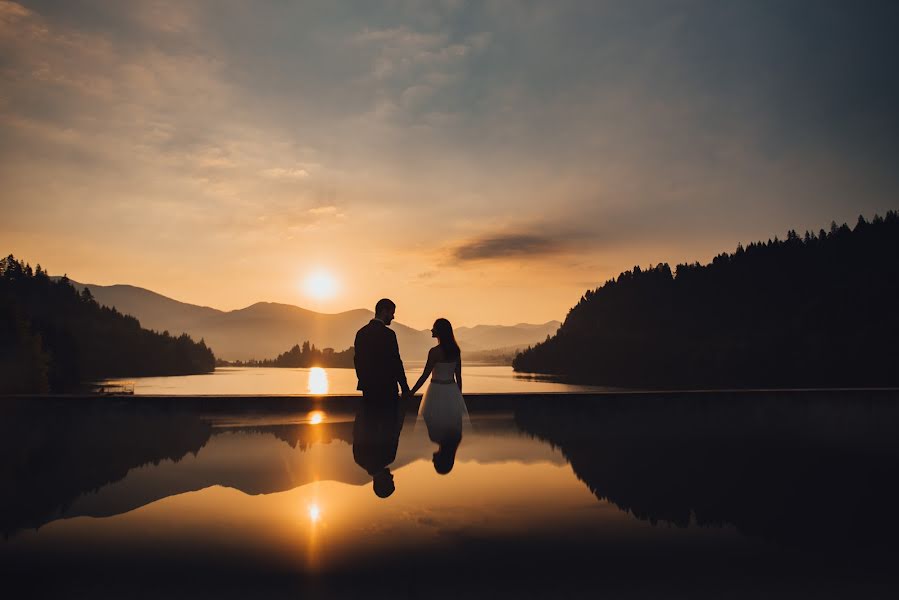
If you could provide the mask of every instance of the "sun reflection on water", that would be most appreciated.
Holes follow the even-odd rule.
[[[310,520],[313,524],[318,522],[321,517],[321,512],[319,507],[316,503],[309,506],[308,512]]]
[[[325,421],[326,415],[324,411],[317,410],[309,413],[308,416],[308,422],[312,425],[317,425],[322,423]]]
[[[309,374],[307,388],[308,392],[312,394],[328,394],[329,385],[327,372],[324,368],[318,367],[313,367],[309,370]]]

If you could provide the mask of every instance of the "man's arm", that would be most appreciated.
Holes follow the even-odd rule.
[[[358,380],[359,374],[359,332],[357,332],[354,341],[354,353],[353,357],[354,367]]]
[[[410,392],[402,360],[399,351],[398,343],[395,333],[391,331],[391,341],[392,347],[391,351],[393,358],[396,380],[399,384],[404,395],[406,395]]]
[[[356,335],[354,342],[354,352],[353,361],[358,383],[356,388],[361,390],[368,382],[368,375],[370,371],[370,367],[367,363],[368,359],[368,355],[364,333],[360,330]]]

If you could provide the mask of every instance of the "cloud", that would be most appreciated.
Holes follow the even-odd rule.
[[[0,1],[0,20],[7,20],[14,21],[20,18],[29,16],[32,13],[25,7],[15,2],[4,0]]]
[[[324,248],[360,270],[359,293],[435,271],[440,274],[417,288],[463,289],[480,309],[491,304],[503,271],[517,260],[547,271],[546,286],[610,277],[638,262],[696,260],[749,240],[893,208],[899,184],[899,87],[889,59],[899,51],[899,3],[873,2],[863,10],[835,0],[672,3],[495,2],[335,2],[319,3],[147,0],[0,0],[0,210],[0,237],[23,230],[37,249],[74,231],[83,239],[106,240],[126,256],[151,255],[204,269],[213,255],[221,265],[253,253],[273,268]],[[238,293],[270,286],[261,272]],[[570,296],[542,303],[561,312]],[[182,244],[155,244],[159,232]],[[225,294],[235,294],[227,276],[220,281]],[[376,260],[400,265],[379,271]]]
[[[309,174],[307,170],[300,168],[270,168],[262,171],[262,174],[267,177],[275,179],[302,179],[308,177]]]
[[[338,207],[328,205],[330,206],[325,206],[315,207],[308,210],[310,214],[318,216],[330,215],[339,216],[343,216],[339,211]]]
[[[481,260],[494,260],[539,258],[563,252],[564,246],[560,239],[536,234],[505,234],[501,235],[487,236],[468,241],[456,247],[452,252],[453,259],[463,262]]]

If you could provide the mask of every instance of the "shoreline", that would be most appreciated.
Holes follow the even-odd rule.
[[[482,393],[465,394],[466,403],[472,412],[503,410],[509,410],[525,404],[562,403],[573,405],[604,403],[647,404],[753,402],[760,406],[792,401],[816,403],[823,402],[854,404],[868,402],[899,402],[899,388],[825,388],[821,389],[774,389],[672,390],[668,391],[642,390],[580,392]],[[47,409],[140,408],[175,410],[197,410],[205,412],[238,411],[260,412],[265,411],[286,412],[319,410],[344,411],[355,411],[362,400],[362,395],[313,395],[307,394],[285,395],[126,395],[52,394],[21,395],[0,395],[0,411]],[[416,412],[421,399],[420,393],[405,407],[407,412]]]

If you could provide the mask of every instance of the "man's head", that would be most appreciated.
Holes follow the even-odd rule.
[[[385,325],[390,325],[390,324],[394,318],[396,307],[395,303],[389,299],[383,298],[377,302],[375,309],[375,317],[385,323]]]

